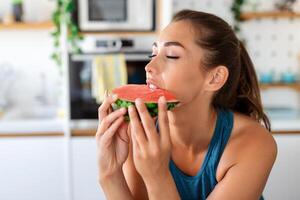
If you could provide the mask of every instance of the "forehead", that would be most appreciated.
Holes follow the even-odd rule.
[[[159,41],[163,42],[170,41],[177,41],[185,46],[188,46],[195,45],[195,35],[193,30],[191,24],[186,21],[180,21],[176,22],[173,22],[168,25],[161,33],[159,37]]]

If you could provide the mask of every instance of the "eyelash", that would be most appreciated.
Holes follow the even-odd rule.
[[[179,56],[166,56],[167,58],[172,59],[179,59]],[[150,58],[152,58],[156,56],[155,54],[154,54],[152,55],[147,56]]]

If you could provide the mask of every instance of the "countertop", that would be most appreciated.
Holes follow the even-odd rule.
[[[294,119],[277,119],[279,118],[274,119],[270,119],[272,131],[273,134],[299,134],[300,136],[300,118]],[[71,132],[73,136],[91,136],[95,135],[96,129],[97,129],[98,121],[96,120],[79,120],[71,122]]]
[[[0,135],[15,135],[19,134],[22,135],[26,134],[35,135],[35,134],[40,135],[63,135],[64,131],[64,121],[61,119],[43,119],[39,120],[37,119],[35,120],[28,120],[0,121]],[[300,134],[300,118],[298,119],[271,119],[272,132],[281,134],[287,133]],[[79,136],[83,135],[90,136],[94,135],[97,128],[98,122],[97,120],[78,120],[70,122],[70,128],[73,136]]]

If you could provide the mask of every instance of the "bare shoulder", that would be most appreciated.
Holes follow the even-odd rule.
[[[274,138],[270,132],[263,126],[259,123],[247,116],[239,113],[234,113],[234,123],[231,135],[220,161],[217,171],[217,181],[221,180],[229,169],[231,167],[237,164],[242,163],[247,163],[251,165],[259,164],[261,168],[267,170],[265,171],[270,171],[275,161],[277,154],[277,146]]]
[[[263,153],[276,154],[277,150],[277,146],[273,136],[264,126],[247,116],[242,114],[236,113],[234,113],[234,124],[232,132],[231,141],[229,142],[236,143],[239,148],[243,154],[248,151],[252,151],[258,153]]]

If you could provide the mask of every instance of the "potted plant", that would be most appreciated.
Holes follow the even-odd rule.
[[[17,22],[21,22],[23,18],[23,0],[12,0],[12,7],[14,19]]]

